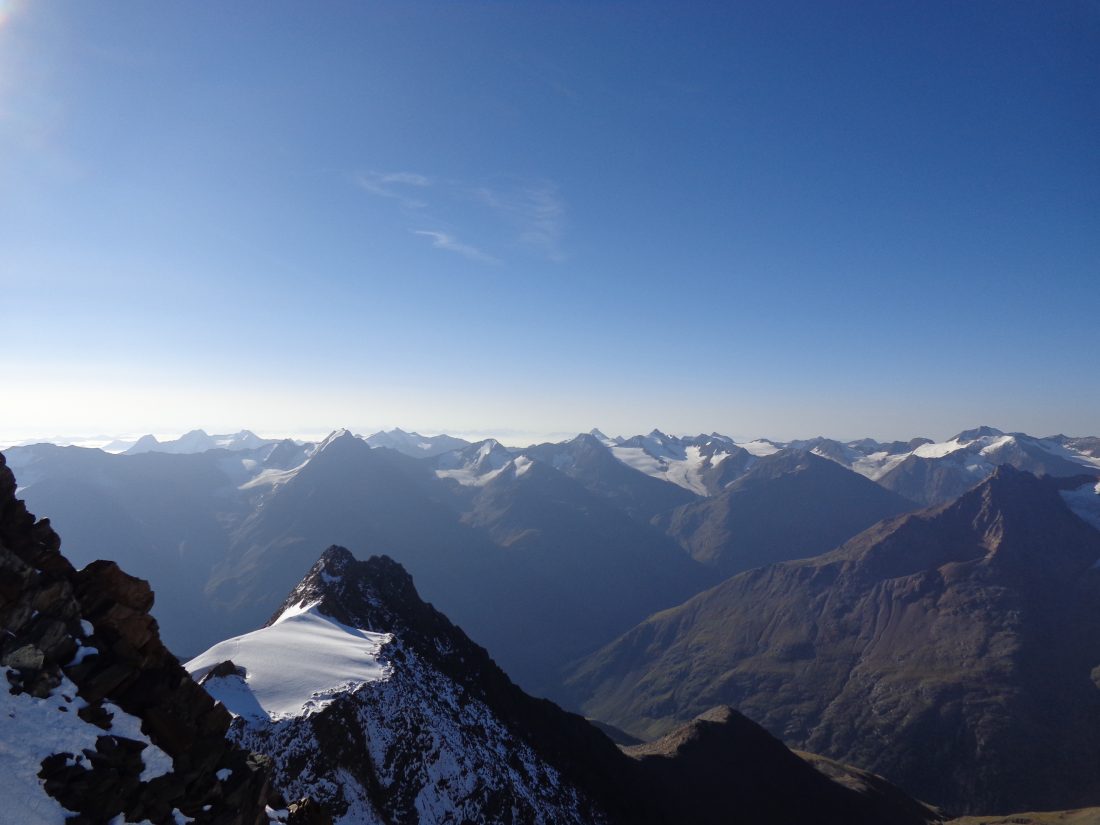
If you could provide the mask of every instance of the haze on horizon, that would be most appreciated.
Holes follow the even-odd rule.
[[[598,427],[611,434],[718,431],[742,437],[941,438],[981,423],[1035,434],[1100,434],[1096,309],[1100,304],[1100,12],[1094,3],[736,4],[556,4],[336,3],[320,9],[287,2],[158,6],[120,2],[47,4],[0,0],[0,277],[2,325],[0,442],[63,435],[252,431],[286,435],[388,428],[534,439]]]

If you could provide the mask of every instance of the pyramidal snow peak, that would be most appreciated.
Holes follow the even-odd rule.
[[[495,823],[506,812],[518,821],[554,823],[602,822],[607,817],[582,788],[528,742],[522,725],[506,711],[519,692],[465,634],[419,598],[409,574],[385,555],[358,562],[347,549],[333,546],[326,550],[264,628],[219,644],[185,665],[195,678],[236,717],[229,735],[243,746],[272,755],[279,787],[300,789],[323,805],[338,822],[383,823],[398,821]]]

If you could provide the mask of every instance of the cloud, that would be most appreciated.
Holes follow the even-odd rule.
[[[432,230],[411,230],[414,234],[431,238],[433,247],[457,253],[471,260],[483,263],[494,264],[501,263],[498,259],[470,245],[460,242],[453,236],[444,232]]]
[[[407,172],[398,172],[382,173],[370,171],[356,174],[355,183],[366,191],[377,196],[398,200],[403,206],[410,209],[420,209],[428,206],[424,201],[409,195],[408,188],[423,189],[432,186],[433,182],[431,178],[417,173]]]
[[[482,186],[473,191],[477,199],[494,210],[517,229],[519,243],[535,249],[555,261],[563,260],[565,256],[561,248],[561,241],[565,220],[565,206],[554,183],[545,182],[534,185],[528,185],[505,191]]]
[[[562,243],[566,222],[566,207],[555,183],[544,180],[516,180],[489,184],[445,178],[434,178],[411,171],[392,172],[362,171],[354,175],[354,184],[368,193],[396,204],[407,213],[404,217],[409,231],[432,239],[435,247],[459,253],[471,260],[500,264],[500,259],[482,250],[459,241],[454,234],[441,230],[416,228],[431,224],[453,227],[466,234],[473,234],[471,227],[477,227],[478,237],[492,237],[495,248],[522,249],[552,261],[563,261],[566,257]],[[471,203],[479,208],[470,210]]]
[[[396,173],[389,173],[381,176],[381,180],[385,183],[397,183],[420,187],[429,187],[432,183],[431,179],[426,176],[420,174],[407,172],[398,172]]]

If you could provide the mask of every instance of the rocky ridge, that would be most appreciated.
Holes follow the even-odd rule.
[[[186,819],[204,825],[260,825],[285,804],[271,785],[268,760],[230,744],[225,737],[231,717],[196,686],[159,638],[157,624],[149,614],[154,598],[147,583],[126,574],[113,562],[97,561],[78,572],[60,552],[60,540],[47,519],[37,520],[15,496],[16,480],[0,454],[0,664],[6,677],[2,725],[15,734],[3,747],[5,816],[26,823],[53,821],[62,814],[70,825],[92,825],[118,817],[166,825]],[[310,817],[304,804],[296,815],[298,822],[323,822]],[[51,752],[51,745],[71,748]]]

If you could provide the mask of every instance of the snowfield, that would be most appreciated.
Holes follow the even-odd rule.
[[[1071,510],[1084,521],[1100,530],[1100,482],[1094,484],[1090,482],[1074,490],[1061,491],[1061,495]],[[1096,566],[1100,566],[1099,561]]]
[[[198,682],[220,663],[229,660],[245,671],[243,676],[216,678],[205,685],[209,693],[235,715],[255,720],[274,721],[307,715],[325,708],[337,694],[353,692],[364,684],[387,679],[391,670],[379,660],[381,648],[392,640],[391,635],[346,626],[317,611],[316,605],[300,605],[287,610],[270,626],[221,642],[186,664],[186,668]]]
[[[675,444],[663,443],[647,437],[647,447],[610,445],[609,450],[622,463],[645,474],[677,485],[701,496],[707,496],[709,492],[702,478],[704,471],[721,463],[730,453],[717,451],[713,456],[704,455],[700,447],[695,445],[681,447]]]
[[[104,703],[105,709],[113,715],[110,731],[105,731],[84,721],[76,713],[86,703],[77,696],[77,687],[64,676],[61,685],[47,698],[39,699],[27,694],[12,695],[6,686],[0,692],[0,781],[0,798],[3,802],[0,820],[21,825],[62,825],[72,813],[46,794],[38,774],[43,759],[53,754],[69,753],[78,761],[84,760],[83,749],[95,751],[97,737],[111,735],[147,743],[141,755],[145,768],[140,777],[145,782],[172,770],[172,759],[141,732],[139,720],[110,703]]]

